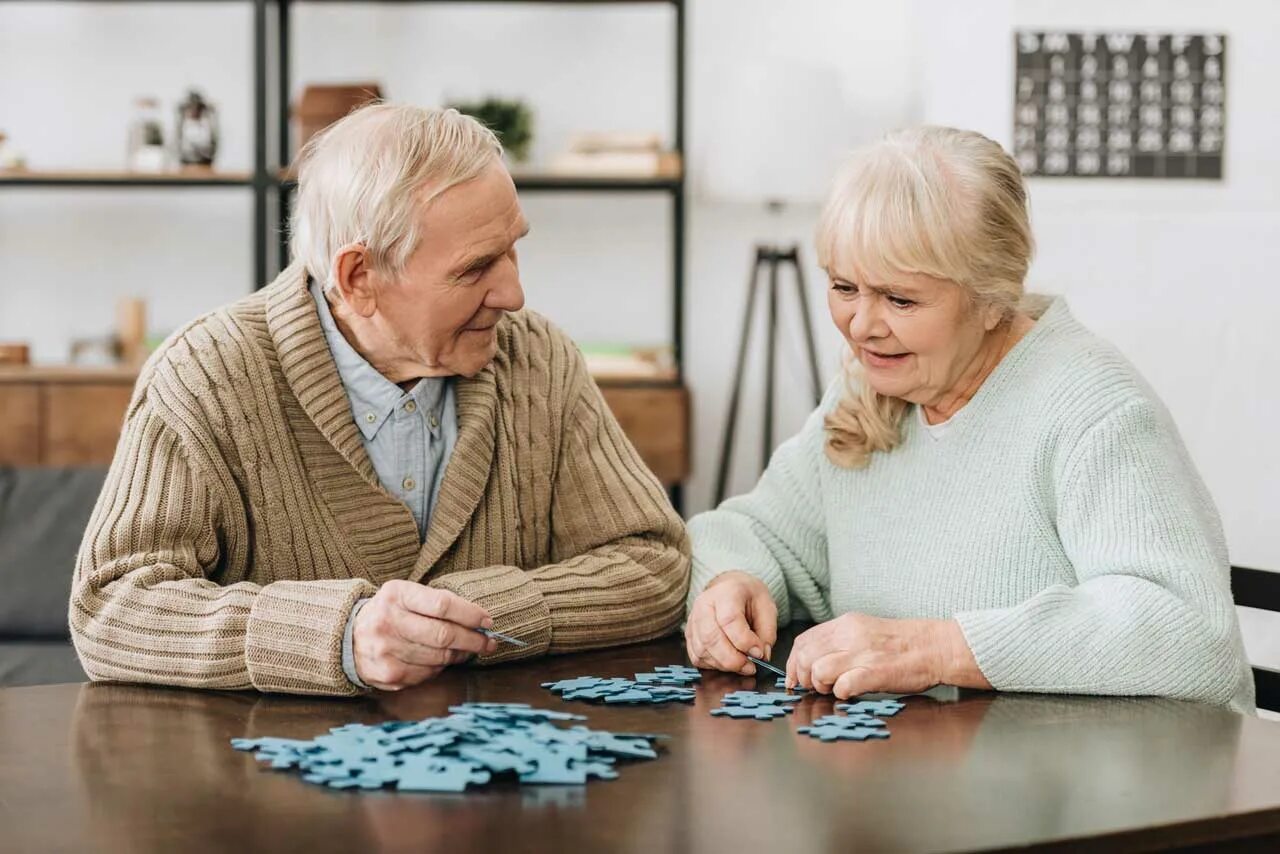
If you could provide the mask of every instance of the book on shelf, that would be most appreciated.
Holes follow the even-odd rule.
[[[581,348],[589,371],[596,380],[669,381],[675,380],[676,374],[671,348],[667,346],[650,347],[608,344],[583,344]]]
[[[677,176],[680,170],[680,160],[677,153],[663,150],[661,138],[657,133],[645,132],[606,131],[602,132],[579,132],[571,136],[566,150],[552,159],[548,169],[551,173],[559,175],[640,177]]]

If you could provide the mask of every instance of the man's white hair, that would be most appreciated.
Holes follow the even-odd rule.
[[[327,289],[334,284],[335,257],[339,249],[354,242],[367,246],[372,270],[394,277],[401,274],[419,241],[419,216],[422,206],[449,188],[476,177],[503,152],[495,133],[474,119],[452,110],[427,109],[415,106],[379,103],[361,107],[310,139],[298,156],[298,187],[290,224],[290,246],[294,259],[302,262],[309,274]]]

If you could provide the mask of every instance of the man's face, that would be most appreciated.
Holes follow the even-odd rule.
[[[476,375],[488,365],[497,352],[496,325],[507,312],[515,312],[525,305],[514,244],[529,231],[510,175],[497,159],[476,178],[448,189],[419,211],[420,241],[400,278],[378,277],[377,308],[383,330],[399,361],[412,363],[420,376]]]

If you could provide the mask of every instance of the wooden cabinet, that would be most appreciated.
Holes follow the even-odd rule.
[[[0,465],[40,466],[105,465],[111,461],[135,380],[134,371],[119,369],[41,368],[0,368]]]
[[[135,379],[132,370],[53,368],[0,368],[0,465],[33,466],[105,465],[111,462]],[[673,383],[599,380],[602,393],[638,452],[664,485],[671,486],[683,481],[689,472],[688,390]]]
[[[690,466],[689,443],[689,401],[687,388],[672,384],[647,385],[625,382],[616,383],[600,380],[598,384],[606,401],[624,431],[646,463],[663,485],[670,487],[687,478]]]

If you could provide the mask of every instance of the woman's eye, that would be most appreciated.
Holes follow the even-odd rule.
[[[906,308],[915,304],[910,300],[890,296],[889,299],[893,305],[899,308]]]
[[[857,291],[856,287],[846,283],[837,282],[833,282],[832,285],[833,290],[843,295],[855,295]]]

